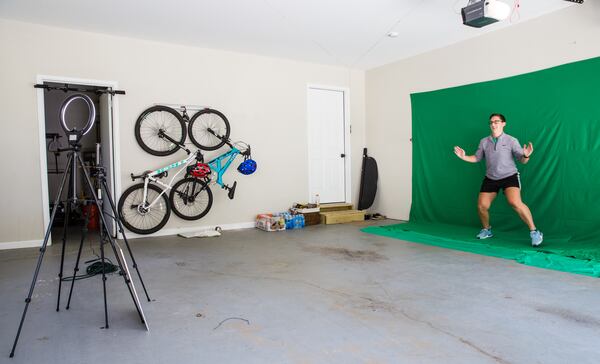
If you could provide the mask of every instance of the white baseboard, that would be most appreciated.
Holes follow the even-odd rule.
[[[238,223],[218,225],[209,225],[189,227],[165,229],[162,229],[155,233],[147,235],[142,235],[133,233],[126,230],[126,235],[128,239],[132,239],[150,237],[155,237],[172,235],[176,235],[182,233],[187,233],[208,230],[212,230],[219,226],[223,231],[230,230],[253,228],[255,227],[255,222],[244,222],[242,223]],[[0,250],[37,247],[41,247],[44,239],[36,239],[36,240],[9,242],[0,242]],[[51,242],[49,241],[47,245],[50,246]]]
[[[43,239],[38,239],[34,240],[25,241],[9,242],[0,242],[0,250],[15,249],[24,248],[41,247],[43,242]]]
[[[144,235],[136,234],[127,230],[126,231],[126,235],[127,239],[131,239],[175,235],[182,233],[187,233],[208,230],[212,230],[219,226],[223,231],[230,230],[253,228],[255,227],[255,222],[251,222],[235,223],[231,224],[215,225],[209,225],[189,227],[162,229],[152,234]]]

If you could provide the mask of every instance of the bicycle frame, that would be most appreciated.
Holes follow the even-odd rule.
[[[143,201],[147,201],[148,191],[148,183],[153,182],[162,187],[161,193],[147,206],[144,207],[148,209],[155,204],[166,191],[170,190],[175,180],[183,171],[187,170],[187,168],[182,168],[172,177],[168,183],[161,182],[156,176],[160,176],[169,170],[182,166],[187,167],[198,159],[198,155],[202,155],[199,149],[194,153],[190,153],[187,158],[158,169],[139,176],[132,176],[132,178],[140,177],[144,179],[144,186]],[[235,147],[231,146],[231,150],[222,154],[208,162],[211,172],[216,174],[216,181],[212,178],[214,183],[218,184],[222,187],[227,189],[230,188],[223,183],[223,176],[237,156],[243,153]]]
[[[190,153],[187,158],[171,164],[167,166],[153,171],[149,173],[144,176],[144,186],[143,201],[147,200],[148,185],[151,181],[163,187],[162,192],[145,208],[151,208],[159,199],[166,191],[170,190],[172,185],[175,180],[186,168],[181,168],[171,179],[168,184],[162,183],[159,179],[154,177],[162,174],[171,169],[176,168],[183,165],[188,166],[197,159],[198,151],[195,153]]]
[[[231,150],[215,158],[207,163],[211,169],[211,172],[217,173],[217,178],[215,182],[221,186],[224,186],[222,178],[224,174],[235,159],[241,152],[233,146]],[[223,163],[224,159],[226,161]]]

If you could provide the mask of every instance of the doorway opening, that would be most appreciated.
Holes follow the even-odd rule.
[[[348,90],[343,88],[309,85],[307,99],[308,139],[309,171],[309,201],[315,200],[318,194],[320,203],[351,203],[351,177],[350,130],[348,103]]]
[[[115,123],[116,107],[116,100],[110,92],[116,87],[116,83],[112,82],[77,80],[51,77],[38,77],[38,83],[48,87],[48,89],[38,91],[39,116],[40,120],[40,144],[42,179],[42,200],[44,215],[44,230],[49,226],[51,214],[67,164],[69,141],[60,124],[60,110],[65,100],[75,94],[84,94],[91,99],[96,110],[96,116],[92,129],[80,139],[81,149],[80,153],[88,175],[90,167],[101,166],[105,168],[107,185],[113,200],[120,192],[119,173],[117,153],[118,130]],[[87,185],[83,171],[78,168],[73,183],[67,177],[61,198],[56,205],[57,211],[52,227],[49,245],[52,241],[52,235],[56,239],[62,239],[64,226],[67,226],[70,236],[81,233],[82,227],[86,226],[89,234],[98,234],[101,227],[99,216],[100,212],[91,201],[93,197]],[[83,103],[72,102],[69,107],[65,117],[69,124],[79,129],[87,122],[89,114],[88,106]],[[74,193],[78,200],[83,202],[77,204],[71,211],[67,220],[65,215],[67,198]],[[66,85],[77,85],[78,91],[55,90]],[[107,219],[110,234],[116,237],[116,228],[112,223],[111,219]],[[98,182],[92,176],[92,183],[97,194]],[[100,197],[108,207],[107,197],[102,193]],[[105,207],[105,211],[111,210]]]

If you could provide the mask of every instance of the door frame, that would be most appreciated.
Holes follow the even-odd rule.
[[[45,116],[44,89],[37,89],[38,123],[40,154],[40,162],[42,206],[44,229],[47,229],[50,221],[50,212],[48,208],[50,203],[48,192],[47,157],[45,130]],[[111,127],[112,131],[113,147],[113,166],[114,190],[112,194],[113,199],[120,195],[121,191],[120,145],[119,122],[119,105],[118,98],[112,98],[112,123]],[[37,75],[36,80],[37,85],[45,82],[60,83],[73,85],[88,86],[109,87],[114,90],[118,89],[118,82],[101,80],[85,79],[59,76],[41,75]],[[50,234],[48,245],[52,244],[52,238]]]
[[[330,91],[337,91],[343,93],[344,111],[344,147],[345,151],[344,165],[345,177],[344,175],[345,185],[345,203],[352,203],[351,176],[352,157],[351,152],[351,129],[349,99],[349,88],[345,87],[327,85],[317,84],[307,84],[306,95],[306,124],[308,129],[308,102],[309,94],[311,89],[316,89]],[[310,196],[311,192],[309,187],[308,196],[308,201],[312,202],[315,196]],[[307,154],[308,164],[308,170],[310,171],[310,153],[309,149]],[[310,186],[310,176],[307,172],[308,186]],[[307,131],[307,149],[309,142],[309,136]]]

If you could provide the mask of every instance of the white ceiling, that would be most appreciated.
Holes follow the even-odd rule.
[[[22,21],[136,38],[277,57],[363,69],[372,68],[506,27],[570,6],[579,6],[563,0],[502,0],[512,7],[520,2],[519,12],[514,12],[509,20],[479,29],[463,26],[459,9],[467,4],[468,0],[231,0],[20,0],[0,0],[0,17]],[[385,35],[392,31],[400,33],[397,38],[390,38]]]

